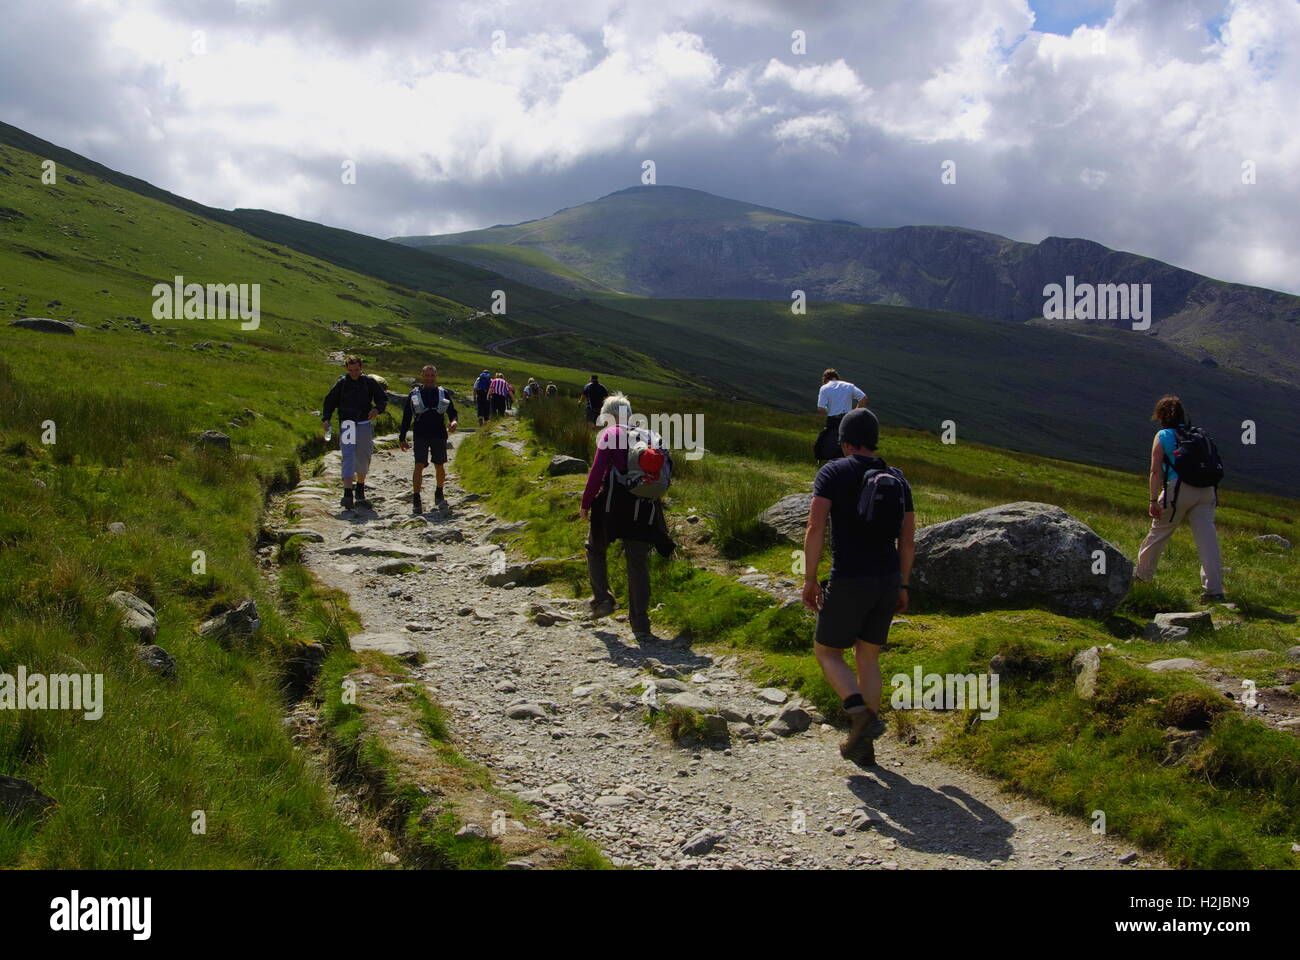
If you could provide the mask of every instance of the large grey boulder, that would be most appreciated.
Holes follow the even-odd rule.
[[[74,335],[76,331],[74,324],[63,321],[47,318],[22,318],[10,322],[10,326],[45,332]]]
[[[556,455],[551,458],[547,468],[548,475],[555,476],[586,473],[588,469],[587,461],[564,455]]]
[[[918,533],[912,577],[913,595],[969,606],[1011,605],[1040,606],[1066,616],[1104,617],[1113,612],[1128,592],[1132,578],[1133,564],[1114,546],[1058,506],[1033,502],[1016,502],[993,507],[925,528]],[[1096,550],[1104,555],[1104,573],[1094,573]]]
[[[1292,549],[1292,543],[1285,538],[1276,534],[1267,534],[1254,537],[1253,540],[1270,546],[1276,546],[1286,550]]]
[[[125,591],[117,591],[108,598],[110,604],[118,608],[121,612],[119,622],[123,628],[134,633],[141,643],[152,643],[157,637],[159,625],[155,611],[150,605],[135,595]]]
[[[811,506],[812,493],[791,494],[782,498],[758,515],[758,520],[761,526],[770,532],[795,544],[802,544]]]

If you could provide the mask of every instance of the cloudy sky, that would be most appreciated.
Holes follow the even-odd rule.
[[[817,3],[770,0],[473,0],[8,0],[0,43],[0,119],[185,196],[216,206],[266,208],[379,236],[448,232],[539,217],[639,182],[643,160],[655,160],[658,183],[688,186],[809,215],[874,225],[957,224],[1034,242],[1050,235],[1086,237],[1225,279],[1300,291],[1300,0],[849,0]],[[956,184],[941,183],[943,162],[955,162]],[[342,183],[343,161],[356,164],[356,184]]]

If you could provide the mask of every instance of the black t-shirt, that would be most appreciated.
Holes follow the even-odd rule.
[[[603,385],[598,382],[590,382],[584,387],[582,392],[586,399],[587,406],[592,409],[598,412],[609,394],[609,392]]]
[[[873,467],[883,468],[886,463],[878,458],[856,455],[829,461],[819,471],[814,482],[813,495],[831,500],[832,577],[886,576],[900,573],[900,566],[896,542],[868,541],[857,511],[862,479],[867,470]],[[905,512],[913,512],[913,500],[910,486],[903,480]]]

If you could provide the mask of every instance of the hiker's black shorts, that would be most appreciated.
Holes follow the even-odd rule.
[[[476,391],[476,400],[477,414],[478,418],[485,420],[490,419],[491,415],[490,407],[487,393],[482,391]]]
[[[417,437],[414,440],[414,455],[416,464],[427,466],[431,457],[434,464],[445,464],[447,460],[446,438],[435,437],[424,439]]]
[[[491,394],[491,407],[493,416],[498,417],[505,417],[507,409],[507,397],[503,394]]]
[[[829,647],[841,649],[851,648],[858,639],[883,648],[887,646],[888,633],[897,604],[901,587],[901,574],[894,574],[886,577],[837,577],[823,584],[823,604],[817,616],[815,638],[816,642]]]

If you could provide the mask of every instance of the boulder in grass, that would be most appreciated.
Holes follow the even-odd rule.
[[[137,657],[145,666],[165,679],[172,679],[176,677],[177,667],[176,660],[162,647],[151,644],[138,648]]]
[[[1072,670],[1076,675],[1076,692],[1079,697],[1085,699],[1091,699],[1095,696],[1097,680],[1101,667],[1101,651],[1099,647],[1093,646],[1081,651],[1076,654],[1071,663]]]
[[[10,326],[38,331],[70,335],[74,335],[76,331],[74,324],[50,318],[22,318],[10,322]]]
[[[231,441],[229,436],[216,430],[204,430],[199,436],[196,441],[196,446],[210,448],[225,450],[229,450],[231,446]]]
[[[135,595],[125,591],[117,591],[108,598],[110,604],[118,608],[122,612],[119,621],[122,627],[135,634],[140,643],[152,643],[157,637],[159,625],[155,611],[150,605]]]
[[[1279,547],[1284,550],[1288,550],[1292,549],[1292,545],[1290,541],[1280,535],[1274,534],[1267,534],[1254,537],[1254,541],[1270,546]]]
[[[564,455],[556,455],[551,458],[547,468],[548,475],[553,476],[576,474],[585,474],[589,468],[587,461]]]
[[[204,622],[199,629],[199,634],[206,637],[251,636],[260,629],[261,621],[254,599],[248,598],[237,607]]]
[[[1153,620],[1146,625],[1143,635],[1145,639],[1157,641],[1174,641],[1186,639],[1189,635],[1214,632],[1214,628],[1211,612],[1201,611],[1166,613],[1156,614]]]
[[[913,595],[967,607],[1039,606],[1065,616],[1103,618],[1111,614],[1128,593],[1132,578],[1133,564],[1118,549],[1058,506],[1043,503],[1017,502],[997,506],[925,528],[917,534],[915,560],[911,578]]]
[[[21,779],[0,775],[0,814],[18,819],[39,817],[57,802],[29,782]]]
[[[785,496],[758,515],[759,525],[775,536],[799,545],[803,543],[810,510],[812,497],[812,493],[802,493]]]

